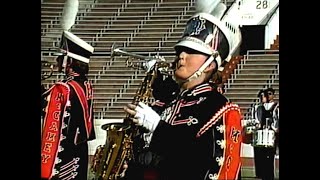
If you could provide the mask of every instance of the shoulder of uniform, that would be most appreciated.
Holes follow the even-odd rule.
[[[59,91],[70,92],[70,88],[68,84],[64,82],[56,82],[49,90],[51,91],[53,89],[58,89]]]
[[[68,82],[57,82],[53,85],[55,86],[62,87],[68,87],[70,86],[66,83]]]
[[[199,137],[211,127],[225,114],[231,112],[235,112],[240,115],[241,114],[240,109],[240,108],[237,104],[228,102],[222,107],[221,107],[219,111],[217,111],[205,125],[201,127],[197,134],[197,137]]]
[[[208,96],[208,98],[213,99],[215,102],[223,105],[227,103],[232,103],[229,98],[228,98],[223,94],[222,94],[215,90],[212,90],[211,92],[207,94]]]

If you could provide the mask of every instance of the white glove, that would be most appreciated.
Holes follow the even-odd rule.
[[[160,120],[160,117],[152,108],[145,104],[141,102],[139,102],[135,109],[136,113],[137,114],[133,117],[136,118],[138,120],[138,124],[136,125],[142,126],[151,132],[155,132],[154,131],[158,124]]]

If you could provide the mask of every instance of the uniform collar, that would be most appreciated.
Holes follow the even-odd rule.
[[[79,73],[72,72],[67,75],[67,80],[87,80],[87,77],[79,74]]]
[[[200,94],[202,94],[206,92],[211,91],[214,89],[209,83],[204,83],[197,85],[193,88],[191,89],[187,89],[183,90],[180,94],[180,96],[185,96],[183,95],[190,96],[196,96]]]

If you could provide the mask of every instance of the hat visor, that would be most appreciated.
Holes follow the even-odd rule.
[[[176,49],[176,47],[185,47],[190,48],[203,53],[208,55],[212,55],[214,52],[208,48],[204,47],[204,45],[198,43],[191,40],[185,39],[180,41],[173,47]]]
[[[85,63],[89,63],[89,59],[82,56],[80,56],[76,54],[69,52],[67,52],[67,56],[68,56],[77,60],[81,61]]]
[[[217,53],[212,50],[208,48],[204,47],[205,46],[207,45],[200,44],[192,40],[193,39],[195,39],[196,38],[188,37],[190,39],[184,39],[178,42],[174,47],[176,50],[176,47],[185,47],[190,48],[203,53],[209,55],[209,56],[214,54]],[[218,55],[215,59],[217,62],[218,67],[220,67],[221,63],[221,59],[219,53]]]

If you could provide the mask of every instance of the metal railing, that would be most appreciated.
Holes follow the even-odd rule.
[[[126,47],[130,46],[130,44],[134,37],[138,34],[145,24],[146,24],[147,20],[151,20],[149,19],[153,16],[154,12],[157,12],[158,10],[158,8],[163,1],[162,0],[158,0],[158,2],[152,6],[150,10],[144,18],[145,19],[141,20],[139,25],[135,28],[133,33],[130,34],[130,37],[127,38],[125,44],[124,42],[123,46]]]
[[[180,15],[179,14],[177,18],[168,30],[164,35],[159,42],[158,49],[162,49],[161,48],[172,34],[174,31],[176,27],[177,29],[178,24],[182,22],[181,21],[183,18],[187,13],[187,11],[189,11],[191,7],[193,7],[195,2],[193,1],[195,0],[190,0],[190,2],[188,2],[186,7],[184,7]]]
[[[95,36],[94,38],[93,36],[92,43],[96,42],[100,40],[98,39],[104,35],[102,34],[106,32],[108,28],[110,28],[114,21],[116,21],[121,14],[121,12],[123,12],[128,5],[130,2],[131,4],[131,0],[124,0],[126,1],[122,3],[121,8],[120,6],[117,10],[107,23],[106,26],[101,29],[100,30]]]
[[[92,1],[80,1],[79,6],[79,10],[76,19],[75,24],[77,24],[77,21],[83,19],[87,12],[90,12],[93,7],[95,7],[95,3],[96,4],[94,0],[90,0]],[[41,32],[44,34],[42,35],[46,35],[47,32],[50,32],[51,28],[55,27],[55,26],[59,25],[59,22],[63,12],[62,11],[57,14],[59,16],[54,17],[54,19],[49,21],[51,22],[47,24],[46,23],[46,28],[42,29],[41,28]],[[58,38],[57,41],[59,40]],[[43,4],[45,4],[44,2]],[[62,9],[63,11],[63,8]]]
[[[245,56],[244,57],[237,66],[236,70],[235,68],[234,71],[234,72],[228,80],[227,82],[226,89],[226,93],[228,88],[229,89],[232,84],[237,77],[238,74],[240,74],[240,70],[243,69],[243,65],[244,66],[251,55],[259,55],[266,54],[273,55],[268,53],[273,53],[278,54],[279,52],[279,50],[248,50]],[[278,78],[279,74],[279,64],[280,63],[276,64],[275,68],[270,76],[270,79],[266,81],[266,84],[261,88],[265,88],[270,87],[275,84],[275,80]],[[246,119],[250,118],[250,109],[258,102],[258,99],[255,99],[250,106],[251,108],[248,108],[246,113],[244,114],[244,118]]]
[[[155,5],[151,7],[150,12],[147,13],[147,14],[134,31],[134,32],[130,34],[123,46],[124,48],[129,46],[132,40],[143,27],[147,20],[151,20],[150,19],[154,13],[155,12],[159,9],[158,8],[163,1],[161,0],[159,0]],[[118,98],[123,96],[123,94],[127,92],[127,90],[138,76],[138,70],[134,72],[134,73],[130,78],[123,86],[119,91],[119,93],[115,95],[115,96],[111,98],[109,103],[107,103],[106,108],[103,110],[109,110],[114,104],[118,99]],[[187,8],[186,7],[182,13],[182,15],[186,14],[187,11],[190,7]],[[180,20],[178,17],[178,21],[175,21],[175,26],[177,26],[177,24]],[[96,82],[100,76],[98,75],[95,80]],[[190,6],[189,4],[192,4],[192,2],[187,4]],[[149,53],[149,57],[150,55],[152,53]],[[112,63],[111,60],[110,63]],[[108,67],[103,68],[104,69]],[[194,0],[190,0],[192,1]]]

